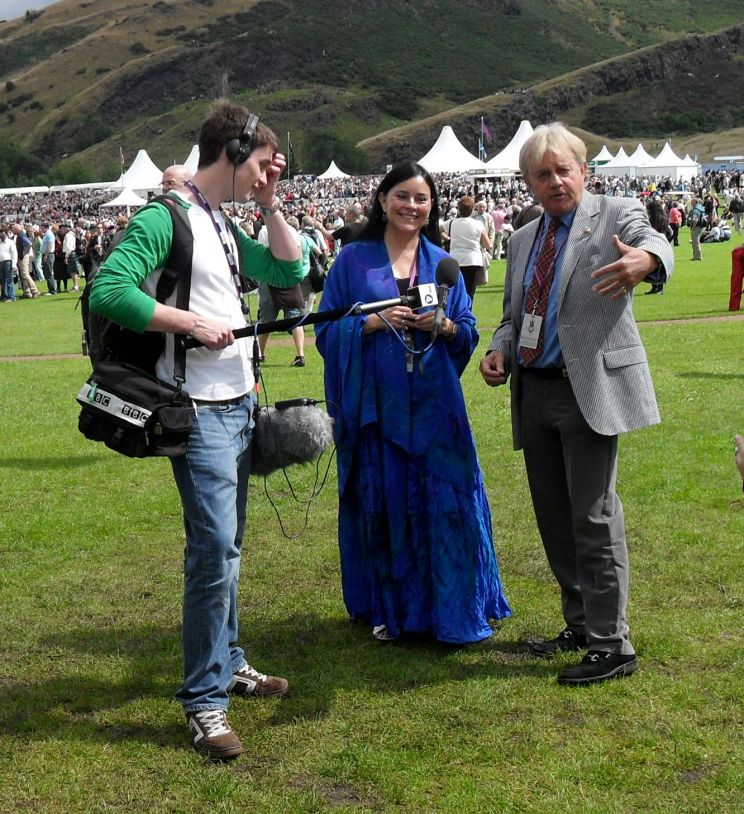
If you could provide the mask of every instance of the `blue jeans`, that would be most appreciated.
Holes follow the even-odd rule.
[[[16,300],[16,295],[15,286],[13,278],[12,265],[12,261],[8,260],[0,262],[0,273],[2,281],[2,298],[5,300]]]
[[[199,405],[185,456],[170,459],[183,508],[186,538],[184,570],[183,630],[184,684],[176,694],[186,713],[201,710],[228,709],[227,687],[234,672],[246,664],[243,650],[238,645],[237,592],[242,542],[245,528],[255,396],[251,393],[237,405]]]

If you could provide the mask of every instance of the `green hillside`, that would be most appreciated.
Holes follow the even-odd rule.
[[[510,111],[504,132],[518,114],[520,93],[538,83],[646,46],[676,42],[682,35],[703,35],[741,22],[741,0],[726,0],[710,5],[678,0],[418,0],[368,0],[354,4],[332,0],[157,0],[65,0],[0,28],[0,134],[47,164],[81,165],[95,178],[118,173],[119,148],[130,158],[144,145],[158,164],[186,158],[209,99],[231,94],[259,112],[282,136],[291,131],[299,170],[319,171],[332,155],[351,171],[378,167],[380,156],[355,146],[378,134],[502,91]],[[649,92],[640,74],[633,89],[580,106],[566,118],[592,131],[605,120],[613,124],[600,132],[620,138],[636,134],[639,120],[647,135],[662,137],[669,128],[692,134],[741,125],[741,107],[725,82],[702,83],[696,93],[704,102],[687,105],[663,86]],[[707,75],[730,69],[731,53],[710,53]],[[732,86],[741,85],[737,68]],[[628,134],[617,130],[624,120]],[[0,176],[0,185],[15,180]]]

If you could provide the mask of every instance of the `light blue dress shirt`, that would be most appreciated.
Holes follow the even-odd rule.
[[[561,225],[556,229],[555,244],[556,251],[554,276],[550,289],[546,311],[542,327],[543,333],[543,353],[529,366],[533,368],[554,367],[563,367],[564,363],[558,337],[558,292],[561,267],[569,234],[576,212],[574,211],[560,217]],[[544,216],[532,247],[524,280],[524,287],[520,327],[524,321],[528,293],[535,271],[535,267],[550,221],[550,216]],[[521,348],[518,352],[519,363],[523,364]]]

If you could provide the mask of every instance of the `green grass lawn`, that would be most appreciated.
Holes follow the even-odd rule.
[[[524,639],[558,632],[562,623],[556,589],[537,536],[520,455],[511,450],[507,388],[487,389],[477,373],[478,351],[462,379],[491,501],[500,564],[514,616],[499,626],[491,640],[466,648],[414,642],[379,645],[364,627],[349,624],[341,601],[337,560],[335,474],[311,509],[308,529],[299,539],[285,540],[259,481],[252,492],[240,598],[242,632],[252,663],[290,679],[293,693],[278,702],[234,701],[229,715],[248,752],[230,765],[210,765],[193,752],[173,692],[180,682],[181,515],[167,460],[130,461],[84,439],[77,431],[75,394],[90,370],[84,357],[42,358],[49,354],[79,354],[81,325],[72,294],[0,306],[0,416],[4,430],[0,460],[4,483],[0,524],[0,812],[126,812],[156,814],[211,812],[458,812],[715,813],[744,812],[743,725],[744,495],[733,462],[732,432],[744,429],[741,321],[687,322],[683,318],[726,315],[733,242],[704,248],[704,263],[692,263],[685,229],[677,269],[663,296],[636,296],[635,307],[654,376],[664,423],[620,439],[619,489],[625,505],[632,571],[630,624],[642,668],[630,679],[582,689],[559,687],[553,677],[571,658],[546,663],[528,657]],[[310,347],[306,369],[290,368],[294,348],[272,339],[264,375],[269,398],[322,395],[321,360]],[[484,347],[500,316],[504,262],[492,264],[492,284],[479,290],[475,302]],[[289,533],[301,528],[304,510],[277,474],[268,485]],[[312,489],[314,468],[290,472],[301,497]]]

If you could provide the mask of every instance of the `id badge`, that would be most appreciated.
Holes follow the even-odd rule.
[[[537,349],[539,338],[542,325],[543,317],[535,314],[525,313],[520,335],[519,343],[520,347],[531,349]]]

